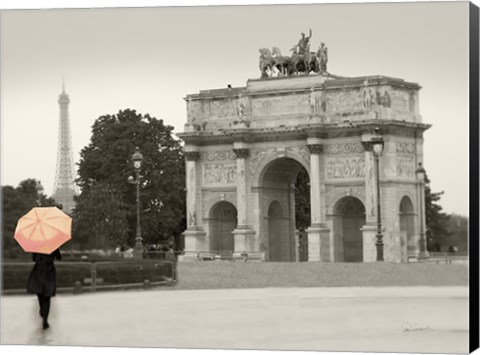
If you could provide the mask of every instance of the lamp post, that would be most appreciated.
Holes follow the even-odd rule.
[[[136,193],[137,215],[136,238],[135,237],[134,258],[143,258],[143,249],[141,233],[140,216],[140,170],[143,160],[143,156],[140,152],[138,147],[136,147],[135,152],[132,156],[133,165],[134,165],[136,176],[135,180],[132,176],[128,176],[128,182],[136,185]]]
[[[425,212],[425,182],[426,172],[424,168],[420,162],[419,165],[415,172],[418,181],[420,185],[420,231],[419,236],[420,234],[419,242],[420,250],[419,259],[424,259],[428,257],[426,245],[425,230],[424,220]]]
[[[40,207],[41,205],[41,195],[43,194],[44,190],[44,189],[40,181],[37,181],[36,184],[37,197],[36,201],[37,207]]]
[[[371,143],[374,157],[375,161],[376,172],[377,202],[377,230],[376,239],[377,261],[384,261],[384,251],[383,234],[381,220],[381,213],[380,190],[380,178],[379,159],[383,152],[384,145],[384,141],[383,137],[379,133],[379,129],[377,126],[375,129],[375,135],[371,139]]]

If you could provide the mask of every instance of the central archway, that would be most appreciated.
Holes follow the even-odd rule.
[[[268,211],[268,261],[290,261],[290,249],[295,246],[292,244],[292,239],[289,235],[289,224],[290,222],[288,216],[285,216],[282,207],[278,201],[273,201],[270,205]]]
[[[265,247],[265,254],[268,261],[299,261],[300,257],[296,220],[296,215],[303,215],[308,208],[308,218],[309,216],[309,192],[304,206],[299,203],[296,182],[300,172],[302,172],[302,183],[308,184],[307,191],[309,191],[309,177],[303,165],[295,159],[285,157],[281,157],[272,161],[264,168],[259,182],[260,200],[262,210],[263,220],[261,224],[261,233],[262,243]]]
[[[211,208],[210,217],[210,250],[217,252],[229,252],[233,253],[234,249],[234,238],[232,233],[237,225],[237,210],[230,202],[220,201]]]

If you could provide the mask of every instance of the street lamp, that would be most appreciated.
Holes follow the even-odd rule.
[[[424,193],[425,189],[425,184],[426,172],[424,168],[420,162],[419,165],[415,172],[418,181],[420,185],[420,238],[419,242],[420,246],[420,251],[419,258],[424,259],[428,257],[426,245],[425,231],[424,218],[425,214],[424,207],[425,197]]]
[[[384,141],[383,137],[379,133],[379,129],[377,126],[375,129],[375,135],[371,139],[371,143],[374,157],[375,161],[376,171],[377,200],[377,232],[376,237],[377,261],[384,261],[384,248],[382,226],[381,221],[380,192],[380,188],[379,159],[383,152],[384,146]]]
[[[39,180],[38,182],[37,180],[36,185],[37,196],[36,203],[39,208],[41,205],[41,195],[43,194],[44,190],[44,189]]]
[[[136,147],[135,152],[132,156],[133,163],[135,170],[136,176],[135,180],[132,175],[128,177],[128,182],[136,185],[136,192],[137,214],[137,219],[136,234],[134,252],[134,258],[143,258],[143,249],[141,233],[140,218],[140,170],[143,160],[143,156],[140,152],[138,147]]]

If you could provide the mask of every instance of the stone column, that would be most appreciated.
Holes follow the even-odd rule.
[[[323,151],[323,147],[319,138],[308,138],[307,140],[308,148],[310,152],[310,194],[311,216],[311,225],[308,229],[308,261],[330,261],[330,251],[329,232],[322,220],[321,199],[322,184],[324,184],[324,180],[320,172],[320,155]]]
[[[377,216],[376,210],[377,206],[376,181],[375,174],[375,163],[373,153],[373,148],[370,142],[372,135],[368,134],[364,134],[362,137],[362,141],[365,151],[365,196],[366,224],[362,227],[363,241],[363,262],[376,262],[376,248]]]
[[[201,247],[201,242],[205,235],[200,224],[197,206],[197,161],[201,154],[196,150],[197,148],[193,146],[186,146],[185,150],[186,166],[186,195],[187,229],[184,233],[185,243],[184,256],[180,259],[183,261],[190,261],[196,259],[197,253]]]
[[[291,184],[289,187],[289,212],[290,226],[289,235],[293,237],[293,241],[289,239],[289,248],[293,248],[293,250],[289,250],[289,256],[291,261],[299,262],[299,238],[294,221],[295,221],[295,184]]]
[[[237,228],[233,231],[234,237],[234,257],[239,257],[243,252],[248,251],[247,245],[250,245],[247,239],[251,237],[254,233],[248,223],[247,199],[246,162],[247,158],[249,157],[250,151],[245,143],[241,142],[235,142],[233,150],[236,156],[237,172]]]

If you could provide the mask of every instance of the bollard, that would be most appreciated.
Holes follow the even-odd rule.
[[[148,279],[144,281],[143,286],[144,289],[149,289],[151,288],[151,284],[149,280]]]
[[[91,287],[92,291],[96,291],[97,281],[97,276],[96,278],[97,273],[96,268],[96,263],[92,263],[91,266]]]
[[[73,294],[78,294],[82,293],[82,286],[80,281],[75,281],[73,288]]]

